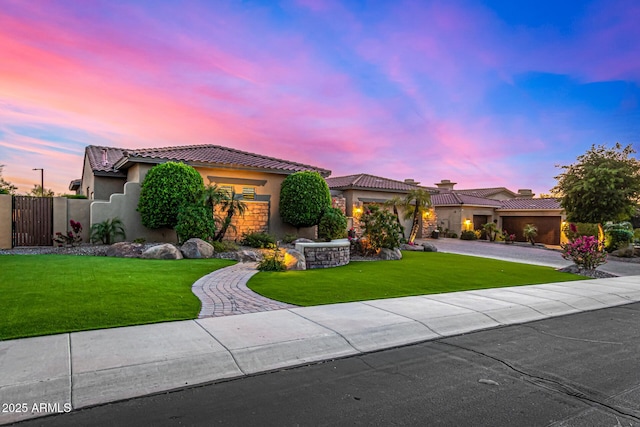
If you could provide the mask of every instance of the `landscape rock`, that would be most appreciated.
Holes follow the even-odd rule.
[[[625,258],[630,258],[634,256],[634,250],[633,246],[626,246],[628,247],[618,249],[610,253],[613,257],[614,256]]]
[[[401,244],[400,248],[401,250],[414,251],[422,251],[425,249],[420,245]]]
[[[233,255],[235,255],[235,259],[239,262],[245,263],[246,262],[259,262],[262,258],[263,257],[261,253],[253,252],[255,251],[245,250],[240,250],[242,251],[238,251]]]
[[[437,247],[433,244],[429,242],[424,242],[422,245],[424,249],[425,252],[436,252],[438,251]]]
[[[184,257],[189,259],[210,258],[214,255],[214,249],[212,245],[205,241],[201,239],[197,238],[191,238],[184,243],[180,249]]]
[[[183,256],[179,249],[175,246],[167,243],[151,247],[143,252],[141,257],[147,259],[182,259]]]
[[[285,261],[286,269],[289,270],[306,270],[306,260],[304,254],[294,249],[286,249]]]
[[[109,246],[106,252],[106,256],[114,257],[129,258],[140,258],[145,248],[143,244],[139,243],[123,242],[119,242]]]
[[[383,260],[398,260],[402,259],[402,254],[399,248],[391,249],[386,248],[382,248],[380,252],[379,257]]]

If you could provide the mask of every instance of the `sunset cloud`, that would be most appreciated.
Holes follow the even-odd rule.
[[[639,144],[640,116],[640,6],[630,0],[589,2],[579,9],[557,6],[558,17],[532,16],[471,1],[385,1],[366,6],[360,3],[325,0],[244,3],[199,1],[180,3],[48,1],[32,2],[5,0],[0,15],[0,158],[5,178],[27,192],[38,179],[33,167],[45,167],[45,185],[61,193],[81,172],[84,146],[94,144],[136,148],[160,146],[212,143],[316,165],[333,171],[333,176],[364,172],[398,179],[413,178],[428,186],[444,178],[459,182],[459,187],[502,186],[546,192],[554,185],[555,164],[569,162],[593,144],[616,142]]]

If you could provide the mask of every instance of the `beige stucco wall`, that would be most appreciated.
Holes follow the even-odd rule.
[[[395,197],[403,198],[406,194],[404,193],[377,191],[358,190],[343,190],[341,194],[345,198],[346,210],[346,214],[348,217],[355,218],[356,223],[358,220],[358,215],[354,211],[354,205],[359,202],[359,198],[368,199],[390,200]],[[405,230],[405,236],[407,238],[412,226],[412,219],[404,219],[404,209],[398,206],[398,211],[401,222]],[[389,212],[393,210],[393,207],[388,207]]]
[[[59,232],[64,233],[70,230],[69,220],[73,220],[80,223],[83,227],[81,235],[82,237],[82,242],[90,242],[90,206],[93,201],[86,199],[69,199],[61,197],[53,198],[53,233]]]
[[[466,229],[465,222],[468,219],[472,225],[473,223],[473,215],[484,215],[488,216],[488,222],[492,221],[497,218],[497,216],[494,209],[489,207],[477,207],[462,205],[464,206],[439,206],[435,208],[438,220],[438,226],[444,230],[448,228],[451,231],[459,235],[462,231]]]
[[[148,242],[177,242],[176,231],[169,229],[160,229],[154,230],[143,227],[140,214],[136,210],[140,194],[141,184],[134,182],[125,183],[124,189],[124,193],[112,194],[109,201],[95,201],[91,204],[90,213],[90,223],[93,224],[117,217],[124,223],[126,235],[126,240],[131,241],[138,238],[144,238]]]
[[[252,187],[252,185],[246,184],[234,184],[228,181],[226,183],[224,178],[237,179],[247,179],[259,181],[266,181],[264,185],[255,186],[256,195],[270,195],[269,212],[269,233],[281,239],[286,234],[295,234],[300,237],[315,238],[315,227],[303,228],[299,230],[292,226],[283,222],[280,216],[279,211],[280,187],[287,175],[245,170],[239,170],[219,168],[206,168],[198,167],[196,168],[203,178],[205,185],[215,184],[220,185],[232,185],[236,194],[242,194],[243,187]],[[208,177],[218,177],[215,181]]]
[[[0,249],[10,249],[12,246],[12,196],[8,194],[0,194]]]

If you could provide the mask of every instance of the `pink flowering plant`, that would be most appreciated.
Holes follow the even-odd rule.
[[[82,230],[82,226],[80,222],[77,222],[72,219],[69,221],[71,229],[65,234],[60,232],[56,232],[53,240],[59,247],[66,246],[75,246],[81,242],[82,240],[81,234]]]
[[[603,245],[593,236],[580,236],[567,243],[562,245],[563,252],[562,257],[568,260],[572,260],[580,269],[593,270],[600,265],[606,263],[607,255]]]

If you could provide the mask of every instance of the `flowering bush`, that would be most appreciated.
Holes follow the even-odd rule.
[[[503,230],[503,238],[506,244],[507,243],[513,243],[516,239],[516,235],[512,233],[510,235],[507,230]]]
[[[60,232],[56,232],[53,240],[59,247],[66,246],[74,246],[82,241],[82,238],[80,234],[82,231],[82,227],[80,222],[77,222],[72,219],[69,221],[71,229],[65,234]]]
[[[361,222],[364,228],[364,237],[367,242],[366,246],[362,244],[360,248],[364,255],[378,254],[382,248],[387,248],[392,249],[400,247],[401,228],[393,214],[376,206],[370,206],[361,217]]]
[[[563,259],[571,260],[580,268],[591,270],[602,264],[606,263],[607,255],[603,245],[593,236],[581,236],[572,241],[562,245],[563,252],[562,255]]]

